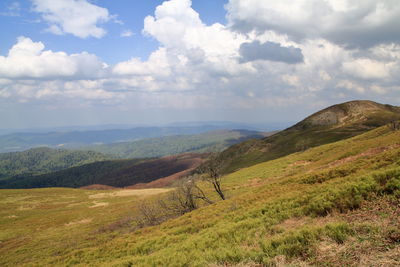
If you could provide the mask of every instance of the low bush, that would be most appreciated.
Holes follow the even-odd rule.
[[[390,170],[359,178],[350,182],[332,185],[327,189],[325,188],[323,193],[319,190],[316,191],[305,200],[304,214],[314,216],[325,216],[334,210],[341,212],[345,212],[359,207],[362,201],[368,198],[372,194],[399,194],[400,190],[400,168]]]

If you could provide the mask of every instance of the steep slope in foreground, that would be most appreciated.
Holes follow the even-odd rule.
[[[135,231],[135,224],[132,220],[143,201],[144,195],[136,201],[129,197],[111,197],[110,193],[100,193],[90,197],[86,191],[61,189],[16,190],[2,190],[0,205],[1,230],[0,265],[7,266],[228,266],[399,266],[400,262],[400,200],[400,131],[392,131],[386,126],[352,138],[314,148],[247,168],[223,177],[222,184],[228,196],[228,200],[220,201],[159,225]],[[212,195],[212,188],[202,185],[207,194]]]
[[[388,123],[392,121],[400,119],[400,107],[385,105],[369,101],[352,101],[329,107],[310,116],[293,126],[272,136],[264,138],[260,140],[250,140],[233,146],[227,149],[220,154],[217,159],[223,167],[223,172],[227,173],[265,161],[270,160],[313,147],[352,137]]]
[[[60,149],[54,149],[44,147],[40,148],[36,148],[21,152],[0,153],[0,179],[8,178],[17,175],[35,175],[42,174],[82,165],[98,161],[103,161],[111,158],[112,157],[97,152],[89,151],[72,151]]]
[[[183,154],[179,155],[171,156],[156,159],[145,160],[141,159],[119,160],[113,160],[96,162],[55,172],[42,175],[14,177],[10,179],[0,180],[0,188],[33,188],[56,187],[74,187],[74,188],[92,185],[102,185],[116,187],[124,187],[134,185],[138,183],[146,183],[184,171],[199,166],[207,155],[205,154]]]

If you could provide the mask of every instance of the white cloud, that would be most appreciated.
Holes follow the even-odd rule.
[[[148,76],[167,76],[171,74],[169,65],[167,57],[167,52],[165,48],[161,48],[151,54],[148,61],[144,62],[137,58],[134,58],[130,60],[125,62],[121,62],[115,65],[113,69],[113,73],[117,75],[125,75]]]
[[[125,30],[119,35],[122,37],[131,37],[135,34],[130,30]]]
[[[345,0],[327,0],[323,1],[317,0],[282,0],[278,1],[272,0],[230,0],[226,7],[228,11],[228,19],[231,26],[237,30],[244,32],[250,32],[254,30],[261,31],[271,30],[289,36],[295,40],[300,40],[310,38],[324,38],[332,42],[350,47],[370,47],[377,44],[399,42],[400,40],[400,27],[398,27],[398,19],[400,15],[400,6],[396,0],[361,1]]]
[[[325,81],[330,81],[332,79],[330,75],[324,70],[320,70],[319,73],[320,78]]]
[[[17,42],[9,51],[7,56],[0,56],[0,77],[13,78],[37,78],[50,79],[60,77],[97,77],[103,69],[103,64],[95,55],[84,52],[77,54],[73,54],[69,55],[64,52],[54,52],[50,50],[44,50],[44,44],[40,42],[34,42],[30,39],[25,37],[19,37]]]
[[[299,77],[298,77],[294,75],[288,75],[286,74],[282,76],[282,80],[289,85],[294,86],[300,86],[300,82]]]
[[[93,37],[98,38],[103,37],[106,33],[105,29],[98,27],[98,24],[106,22],[112,19],[107,9],[102,7],[97,6],[85,0],[31,0],[34,6],[33,10],[41,14],[43,20],[47,22],[49,25],[48,31],[55,34],[60,34],[69,33],[81,38]]]
[[[352,90],[359,93],[363,93],[365,92],[365,88],[357,83],[347,80],[342,80],[338,82],[336,86],[340,88],[344,88],[348,90]]]
[[[344,72],[349,74],[357,78],[368,79],[387,79],[390,75],[390,68],[392,64],[386,64],[386,63],[373,60],[366,58],[360,58],[362,59],[357,59],[347,62],[343,62],[343,68]]]

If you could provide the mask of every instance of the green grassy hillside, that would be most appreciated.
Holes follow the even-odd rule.
[[[98,161],[103,161],[112,158],[112,156],[108,156],[101,153],[90,151],[71,151],[60,149],[52,149],[43,147],[41,148],[36,148],[21,152],[0,153],[0,179],[3,179],[18,175],[37,175],[57,171],[63,169],[86,164]]]
[[[222,185],[229,199],[208,205],[161,224],[137,230],[134,219],[144,198],[160,198],[164,196],[119,197],[112,191],[91,197],[92,192],[62,189],[18,190],[0,190],[1,229],[0,264],[6,266],[264,266],[398,266],[400,262],[400,227],[400,131],[394,131],[384,126],[352,138],[316,147],[234,172],[222,178]],[[204,191],[211,196],[214,190],[207,184],[200,184]]]
[[[217,152],[221,151],[234,144],[242,142],[249,139],[259,139],[264,137],[269,134],[254,131],[240,130],[221,130],[219,131],[214,131],[193,135],[179,135],[145,139],[132,142],[125,142],[109,144],[84,147],[82,149],[95,151],[108,154],[112,154],[122,158],[145,158],[160,157],[170,155],[185,153],[194,153]]]
[[[341,104],[332,106],[318,112],[308,117],[302,121],[291,127],[274,135],[258,140],[251,140],[232,146],[221,153],[217,159],[224,165],[223,171],[227,173],[262,162],[274,159],[312,147],[337,141],[357,135],[386,124],[392,121],[400,119],[400,107],[384,105],[370,101],[352,101]]]
[[[75,188],[97,184],[118,187],[124,187],[133,185],[139,183],[146,183],[180,172],[193,168],[198,166],[207,155],[202,154],[184,154],[156,159],[138,159],[116,160],[101,161],[70,168],[50,173],[32,176],[30,175],[14,177],[7,179],[0,180],[0,188],[33,188],[56,187],[71,187]]]

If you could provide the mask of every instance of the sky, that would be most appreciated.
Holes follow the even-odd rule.
[[[21,128],[108,124],[155,124],[183,121],[229,121],[259,123],[300,120],[310,114],[330,105],[357,99],[366,99],[399,106],[400,99],[400,2],[396,0],[210,0],[148,0],[144,1],[116,0],[1,0],[0,5],[0,128]]]

